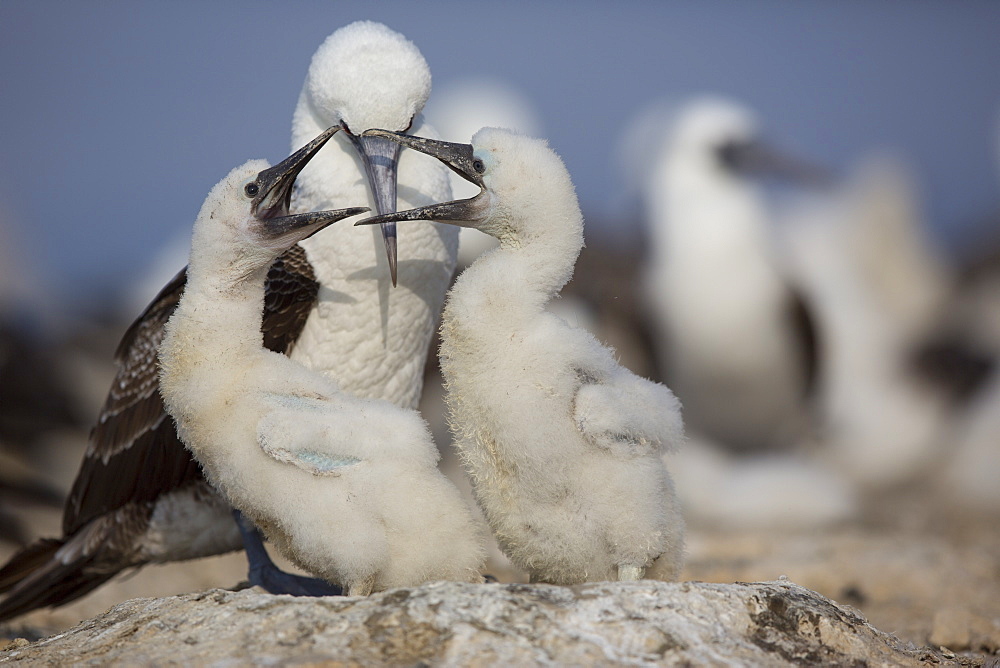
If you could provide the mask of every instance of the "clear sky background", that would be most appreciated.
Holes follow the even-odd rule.
[[[1000,206],[1000,2],[763,2],[546,2],[286,1],[56,2],[41,0],[0,0],[0,245],[0,280],[11,281],[10,268],[19,265],[59,299],[89,298],[98,291],[123,291],[147,269],[159,248],[188,230],[209,188],[237,164],[257,156],[276,161],[288,154],[291,115],[312,53],[330,32],[356,19],[380,20],[415,41],[429,62],[436,84],[481,75],[508,81],[535,103],[552,146],[565,157],[585,210],[595,221],[612,218],[620,187],[615,167],[615,146],[635,113],[654,99],[715,91],[756,108],[776,144],[841,170],[875,149],[890,148],[910,162],[933,233],[953,246],[975,238],[973,222]]]

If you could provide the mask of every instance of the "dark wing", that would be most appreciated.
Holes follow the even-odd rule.
[[[136,543],[143,536],[157,498],[170,491],[204,482],[198,465],[178,439],[172,420],[166,413],[158,389],[156,353],[164,335],[164,327],[179,302],[187,277],[183,269],[160,293],[125,333],[115,355],[119,368],[96,425],[64,513],[64,538],[41,540],[19,552],[0,570],[0,592],[9,592],[0,605],[0,620],[9,619],[39,607],[65,604],[93,590],[125,568],[140,565]],[[266,347],[286,353],[300,334],[320,289],[304,251],[297,245],[278,259],[269,271],[262,327]]]
[[[297,340],[316,301],[319,289],[318,281],[302,247],[296,245],[279,257],[269,271],[267,279],[263,322],[262,328],[265,347],[276,352],[289,353]]]
[[[803,397],[810,400],[814,399],[817,392],[820,375],[822,371],[821,366],[820,334],[812,310],[803,295],[796,290],[790,287],[788,301],[788,316],[799,344],[800,362],[804,369]]]
[[[962,340],[962,336],[943,333],[935,337],[922,342],[920,346],[910,352],[906,359],[908,370],[916,374],[917,378],[939,389],[952,402],[963,403],[975,395],[994,373],[997,362],[993,356]]]
[[[158,388],[156,352],[164,336],[164,327],[178,304],[186,282],[186,270],[182,270],[158,295],[126,332],[115,354],[119,368],[96,425],[91,433],[89,447],[67,503],[63,526],[64,534],[70,534],[92,519],[130,503],[152,502],[164,493],[201,479],[201,472],[196,462],[177,437],[174,424],[166,412]],[[265,347],[278,352],[287,352],[301,332],[318,292],[318,284],[302,248],[297,245],[277,259],[268,274],[263,323]]]
[[[186,283],[186,269],[178,273],[161,291],[125,333],[116,352],[118,370],[95,425],[90,434],[89,444],[66,505],[63,520],[63,535],[70,535],[92,520],[129,503],[152,502],[161,494],[201,477],[198,466],[177,438],[172,420],[166,413],[158,388],[157,350],[164,336],[164,326],[176,308]]]
[[[41,607],[62,605],[85,595],[136,562],[135,535],[142,535],[149,520],[153,504],[131,504],[93,520],[73,535],[58,539],[41,539],[14,555],[0,570],[0,592],[9,592],[0,604],[0,623]]]

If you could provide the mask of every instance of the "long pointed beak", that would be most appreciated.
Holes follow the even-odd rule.
[[[369,207],[354,207],[342,209],[304,213],[273,218],[261,221],[261,235],[269,247],[281,251],[287,250],[297,243],[306,239],[330,225],[345,218],[370,211]]]
[[[333,135],[340,130],[340,126],[332,126],[277,165],[259,172],[253,184],[259,190],[252,200],[251,211],[260,224],[259,230],[262,241],[275,250],[282,251],[307,238],[331,224],[348,217],[369,211],[368,207],[359,207],[288,215],[293,184],[300,172]]]
[[[448,142],[415,136],[379,129],[370,129],[363,133],[363,138],[382,138],[435,157],[446,165],[463,178],[483,188],[485,187],[482,178],[483,164],[474,157],[474,150],[473,145]]]
[[[398,160],[401,149],[400,145],[381,137],[373,136],[357,136],[349,134],[350,139],[361,156],[374,197],[377,213],[382,214],[394,213],[396,209]],[[393,287],[397,284],[397,252],[398,246],[395,222],[387,222],[380,225],[386,250]]]
[[[472,198],[455,200],[394,213],[375,216],[359,221],[354,225],[365,225],[393,223],[402,221],[425,220],[443,222],[466,227],[477,227],[477,223],[485,216],[487,199],[486,190],[482,177],[483,163],[473,156],[473,146],[424,138],[378,129],[371,129],[364,133],[364,137],[380,137],[435,157],[465,179],[481,187],[481,192]]]
[[[479,223],[485,215],[486,209],[485,191],[481,191],[478,195],[472,198],[451,201],[368,218],[356,222],[355,226],[379,224],[384,224],[388,222],[413,221],[421,220],[442,222],[464,227],[477,228]]]
[[[332,126],[278,164],[259,173],[255,182],[259,190],[252,202],[251,213],[259,219],[264,220],[286,215],[289,210],[292,188],[299,173],[334,134],[340,130],[340,126]]]
[[[735,171],[752,176],[766,176],[775,177],[810,186],[820,187],[829,185],[833,179],[831,173],[826,169],[779,151],[762,141],[750,141],[725,144],[718,149],[719,158],[726,166]]]

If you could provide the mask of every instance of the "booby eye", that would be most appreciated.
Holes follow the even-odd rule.
[[[244,193],[248,198],[252,198],[256,196],[259,192],[259,185],[255,182],[248,182],[244,187]]]
[[[475,159],[472,164],[473,168],[477,173],[481,174],[485,172],[485,166],[482,160],[478,159]]]

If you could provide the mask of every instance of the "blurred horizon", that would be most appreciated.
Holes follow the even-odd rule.
[[[729,96],[757,111],[766,135],[778,146],[844,175],[876,150],[900,156],[915,177],[924,216],[934,238],[951,251],[980,245],[988,231],[980,222],[1000,205],[1000,39],[1000,4],[987,2],[865,3],[702,2],[698,3],[593,2],[576,4],[571,13],[555,3],[382,2],[136,2],[66,3],[7,0],[0,5],[0,21],[7,31],[0,46],[1,120],[5,128],[0,153],[0,233],[7,290],[31,290],[60,304],[120,302],[155,262],[160,250],[185,237],[208,190],[235,165],[257,156],[276,161],[288,153],[291,116],[312,52],[335,29],[361,18],[381,21],[410,38],[429,60],[437,91],[456,81],[480,76],[509,84],[534,104],[551,145],[563,156],[575,182],[592,239],[623,233],[606,227],[635,212],[624,205],[616,151],[631,119],[657,99],[707,93]]]

